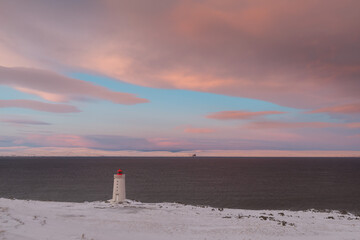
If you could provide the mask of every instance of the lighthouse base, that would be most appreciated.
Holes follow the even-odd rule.
[[[111,202],[115,203],[119,203],[124,202],[126,198],[125,187],[125,175],[119,175],[115,174],[114,177],[113,195]]]

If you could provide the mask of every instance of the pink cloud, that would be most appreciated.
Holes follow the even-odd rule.
[[[132,94],[112,91],[104,87],[95,85],[88,82],[63,76],[53,72],[43,70],[28,68],[8,68],[0,66],[0,84],[11,86],[20,91],[38,96],[49,101],[60,102],[66,102],[70,100],[75,100],[81,98],[92,98],[106,100],[116,103],[130,105],[149,102],[147,99],[139,98]]]
[[[177,152],[182,151],[211,151],[209,150],[224,151],[255,150],[288,150],[289,148],[293,150],[344,150],[357,150],[360,142],[359,135],[344,135],[326,132],[321,136],[308,132],[306,137],[302,136],[293,138],[286,137],[277,131],[273,133],[272,129],[258,129],[263,135],[268,135],[267,139],[259,138],[250,139],[252,133],[256,132],[256,129],[244,129],[243,131],[239,131],[235,134],[242,136],[237,138],[152,138],[146,139],[112,135],[85,135],[63,134],[23,134],[19,136],[12,136],[0,135],[0,147],[23,147],[42,148],[46,147],[61,148],[67,148],[70,150],[73,148],[85,148],[97,150],[110,151],[165,151]]]
[[[334,106],[317,109],[310,112],[311,113],[331,113],[350,114],[359,114],[360,112],[360,104],[358,103],[354,103],[356,104],[350,104]]]
[[[250,128],[258,129],[259,128],[326,128],[338,126],[339,125],[334,123],[320,122],[286,122],[268,121],[265,121],[261,122],[253,122],[246,125]]]
[[[240,120],[246,119],[250,119],[258,117],[267,116],[267,115],[282,114],[286,112],[274,111],[261,111],[257,112],[241,111],[220,111],[222,112],[218,112],[207,115],[206,117],[212,119],[223,120],[227,120],[242,119]]]
[[[346,125],[346,127],[351,128],[360,128],[360,122],[356,122],[352,123],[348,123],[344,125]]]
[[[112,135],[86,135],[64,134],[32,134],[25,134],[18,137],[11,137],[3,136],[3,139],[0,138],[0,148],[2,143],[6,146],[13,146],[50,147],[67,147],[71,148],[73,147],[90,148],[95,149],[116,151],[117,150],[142,150],[146,151],[159,149],[171,147],[171,145],[166,144],[166,141],[161,141],[164,145],[159,144],[159,145],[154,144],[154,143],[143,138],[137,138],[124,136]]]
[[[14,87],[14,89],[18,90],[18,91],[34,95],[38,96],[48,101],[57,102],[66,102],[70,100],[66,95],[57,94],[53,93],[45,92],[37,90],[21,87]]]
[[[185,133],[203,134],[212,133],[216,132],[215,131],[214,129],[208,128],[197,128],[189,126],[190,127],[186,127],[184,130]]]
[[[59,104],[47,103],[31,100],[0,100],[0,108],[23,108],[35,110],[40,111],[56,113],[73,113],[80,112],[80,110],[74,106],[66,104]]]
[[[0,62],[3,66],[29,66],[54,70],[65,69],[78,70],[98,73],[143,86],[186,89],[259,99],[293,107],[314,109],[336,104],[340,105],[359,101],[360,84],[358,80],[360,75],[360,31],[359,2],[348,0],[292,1],[272,0],[216,1],[212,0],[198,1],[179,0],[158,2],[155,7],[149,2],[120,1],[87,2],[82,4],[66,3],[38,3],[28,4],[15,1],[3,1],[0,22],[7,22],[0,30],[0,50],[6,53]],[[126,100],[129,96],[108,95],[101,91],[98,95],[88,89],[78,94],[127,104],[146,100]],[[46,96],[45,93],[65,95],[57,91],[28,86],[22,83],[21,88],[34,91],[46,98],[59,100],[58,96]],[[70,94],[65,94],[66,99],[74,97]],[[26,23],[21,19],[32,19]],[[153,31],[153,26],[157,26],[157,31]]]
[[[0,136],[0,147],[5,146],[19,146],[42,147],[50,147],[87,148],[112,151],[125,150],[153,151],[166,150],[177,150],[185,148],[189,148],[192,144],[186,141],[182,140],[166,138],[153,138],[147,139],[113,135],[86,135],[64,134],[26,134],[18,137]]]
[[[275,128],[325,128],[342,127],[346,127],[353,126],[350,124],[335,123],[323,122],[290,122],[270,121],[259,121],[257,122],[252,122],[246,125],[248,128],[257,129],[270,128],[268,129]]]
[[[292,129],[313,128],[342,128],[353,129],[360,128],[360,123],[358,122],[346,123],[342,123],[320,122],[292,122],[272,121],[256,121],[243,125],[246,127],[244,128],[253,129]],[[291,139],[291,137],[289,136],[284,136],[286,137],[282,140],[286,140],[286,138]],[[275,136],[281,133],[280,132],[276,132],[275,131],[274,136]],[[262,136],[263,139],[266,139],[266,136]]]
[[[24,141],[29,143],[34,144],[41,146],[51,146],[70,147],[84,147],[89,146],[93,143],[92,142],[81,136],[67,134],[49,135],[41,134],[29,134],[31,135],[27,135]]]
[[[182,148],[189,144],[188,143],[184,141],[180,140],[173,139],[167,138],[149,138],[148,141],[158,147],[163,148],[173,148],[177,149],[178,148]]]

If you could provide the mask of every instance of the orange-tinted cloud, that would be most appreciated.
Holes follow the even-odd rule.
[[[40,111],[56,113],[73,113],[80,112],[80,110],[76,107],[71,105],[65,104],[60,104],[46,103],[38,101],[30,100],[0,100],[0,108],[22,108],[35,110]]]
[[[44,146],[52,146],[71,147],[82,147],[91,146],[92,142],[85,138],[84,137],[75,135],[67,134],[48,135],[42,134],[29,134],[31,135],[27,135],[25,139],[23,140],[25,144],[29,143],[33,145]]]
[[[223,120],[246,119],[250,119],[263,116],[278,114],[282,114],[286,112],[274,111],[261,111],[257,112],[241,111],[220,111],[222,112],[218,112],[207,115],[206,117],[212,119]]]
[[[215,131],[214,129],[208,128],[197,128],[189,126],[190,127],[186,127],[184,130],[185,133],[203,134],[212,133],[216,132]]]
[[[98,86],[88,82],[76,79],[68,78],[53,72],[29,68],[8,68],[0,66],[0,84],[10,86],[20,91],[38,96],[48,101],[61,102],[65,102],[71,100],[85,98],[91,98],[107,100],[116,103],[130,105],[149,102],[147,99],[139,98],[132,94],[113,91],[101,86]]]
[[[0,21],[5,23],[0,30],[0,50],[5,49],[5,54],[0,56],[0,66],[23,66],[50,69],[54,71],[67,70],[94,72],[113,77],[126,82],[152,87],[169,88],[178,88],[259,99],[293,107],[312,109],[359,101],[360,84],[358,80],[360,75],[360,15],[358,11],[360,2],[351,0],[338,1],[334,0],[307,1],[259,0],[192,1],[182,0],[149,2],[145,1],[102,1],[50,2],[29,3],[25,1],[7,1],[1,2]],[[49,90],[34,89],[45,93]],[[94,96],[103,98],[103,94]]]
[[[185,146],[189,144],[188,143],[180,140],[165,138],[151,138],[147,140],[155,146],[161,148],[172,148],[177,149],[179,146],[180,148]]]

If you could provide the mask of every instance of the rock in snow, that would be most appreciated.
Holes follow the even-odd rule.
[[[343,239],[354,240],[360,239],[360,218],[352,214],[334,211],[330,212],[302,211],[256,210],[224,209],[186,205],[174,203],[142,203],[129,200],[122,204],[114,204],[103,202],[72,203],[66,202],[53,202],[22,200],[13,200],[0,198],[0,240],[6,240],[30,239],[43,240],[47,239],[56,240],[80,239],[87,240],[112,240],[116,239],[129,240],[147,240],[152,239],[157,240],[198,239],[205,240],[218,239],[251,240],[264,239],[268,240],[277,239],[295,240],[299,239],[320,240],[318,239],[335,240]]]

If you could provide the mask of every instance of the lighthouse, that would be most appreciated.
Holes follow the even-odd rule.
[[[125,175],[121,169],[120,168],[117,172],[117,174],[114,174],[114,180],[113,191],[113,195],[112,202],[117,203],[119,203],[125,201],[126,197],[125,188]]]

